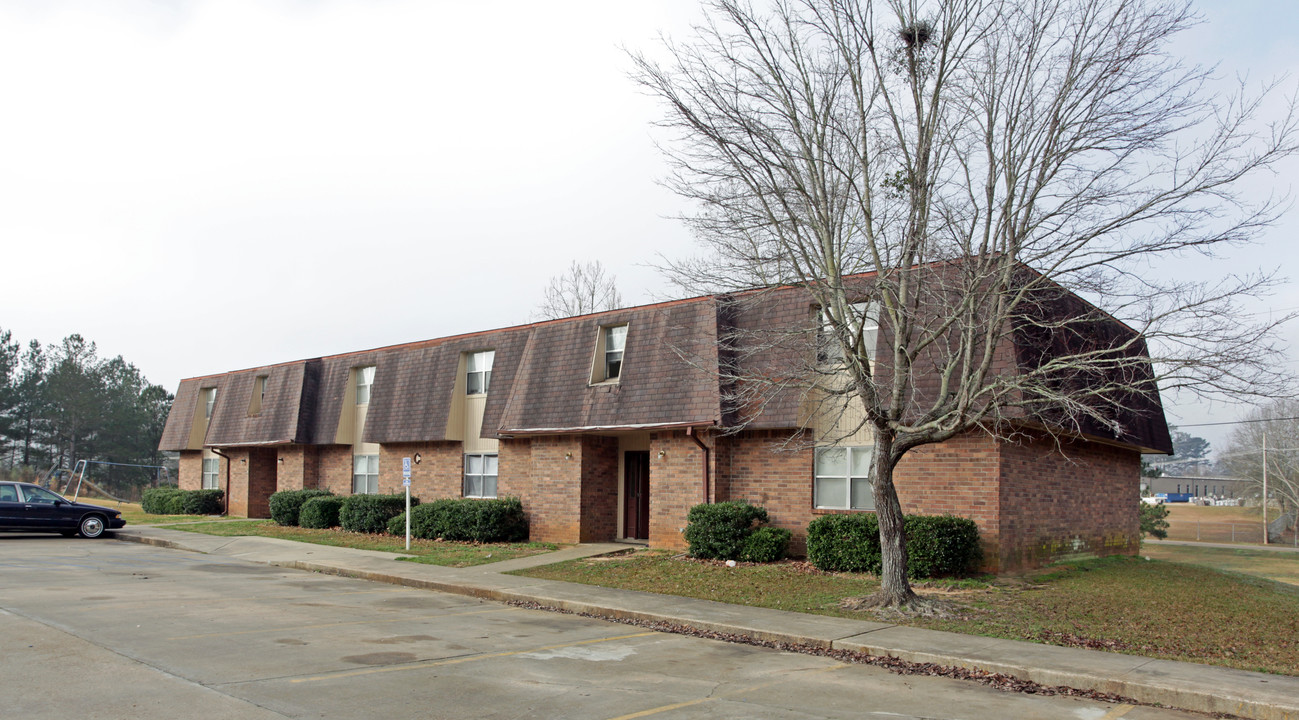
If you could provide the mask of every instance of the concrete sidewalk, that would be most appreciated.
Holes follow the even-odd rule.
[[[616,618],[665,623],[774,642],[853,651],[920,662],[1000,673],[1049,686],[1064,686],[1116,694],[1143,702],[1202,712],[1272,720],[1299,720],[1299,678],[1187,663],[928,630],[884,623],[819,616],[686,598],[506,575],[502,572],[629,549],[628,545],[610,544],[583,545],[544,555],[461,569],[394,561],[402,555],[255,537],[219,537],[151,527],[133,527],[115,532],[118,539],[263,563],[501,601],[530,602],[571,611]]]

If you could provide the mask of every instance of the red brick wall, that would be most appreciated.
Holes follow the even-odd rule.
[[[1136,451],[1080,441],[1064,442],[1058,449],[1053,440],[1043,438],[1001,444],[1000,539],[997,569],[1002,572],[1041,565],[1073,557],[1136,553],[1139,548],[1139,510],[1140,455]]]
[[[380,493],[403,493],[402,461],[404,457],[412,457],[411,494],[424,502],[440,499],[461,497],[463,484],[463,461],[462,444],[456,441],[422,443],[397,443],[381,445],[378,489]],[[417,452],[420,456],[420,464],[414,464],[413,459]]]
[[[582,436],[581,441],[582,456],[580,481],[581,485],[580,495],[581,503],[579,538],[581,542],[609,542],[614,540],[617,532],[618,494],[618,441],[616,437]],[[654,495],[651,490],[651,504]],[[651,488],[653,474],[651,469]]]
[[[531,494],[524,502],[529,511],[531,539],[552,542],[578,542],[580,538],[582,443],[579,436],[547,436],[531,438],[530,445],[532,463],[531,472]]]
[[[703,501],[703,451],[682,431],[651,433],[649,483],[650,497],[649,542],[652,547],[683,549],[687,546],[683,533],[689,509]]]
[[[269,497],[276,490],[277,472],[277,451],[273,448],[253,448],[248,451],[248,484],[246,496],[245,515],[251,518],[269,518]]]
[[[726,496],[718,496],[718,500],[743,500],[766,508],[772,525],[790,530],[794,536],[791,546],[791,553],[800,554],[805,551],[806,526],[814,518],[812,490],[813,451],[810,447],[786,444],[789,432],[760,430],[743,432],[735,436],[719,438],[718,443],[726,447],[721,453],[723,459],[719,473],[726,476],[720,484],[729,488]]]
[[[328,490],[337,495],[350,495],[352,491],[352,474],[353,470],[352,447],[347,445],[327,445],[319,446],[318,459],[318,488]]]
[[[196,490],[201,489],[202,457],[202,451],[181,451],[179,455],[178,478],[178,488],[186,490]]]
[[[316,489],[319,478],[319,458],[317,446],[301,445],[291,445],[278,448],[277,490]]]
[[[532,479],[532,457],[531,440],[526,438],[519,439],[504,439],[499,442],[498,459],[498,496],[515,496],[521,499],[526,513],[531,514],[530,503],[533,488]]]
[[[222,451],[230,458],[230,467],[227,511],[229,515],[248,517],[249,504],[248,499],[249,477],[248,449],[238,450],[230,449]],[[224,490],[226,461],[222,459],[221,475],[219,477],[219,484]]]
[[[921,446],[908,451],[894,471],[894,480],[904,514],[955,515],[972,519],[978,527],[984,551],[984,568],[995,572],[1000,540],[1000,503],[998,494],[1000,465],[1000,442],[983,433],[970,433],[939,444]]]

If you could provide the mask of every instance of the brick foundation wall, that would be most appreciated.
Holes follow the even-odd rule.
[[[1075,557],[1135,554],[1139,549],[1139,507],[1140,455],[1137,451],[1080,441],[1064,442],[1058,449],[1051,439],[1033,439],[1022,443],[1001,443],[1000,503],[1001,507],[998,571],[1004,572],[1038,566]]]
[[[202,457],[202,451],[181,451],[179,455],[178,478],[178,488],[185,490],[196,490],[201,489]]]

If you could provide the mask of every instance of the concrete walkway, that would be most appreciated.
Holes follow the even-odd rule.
[[[624,544],[583,545],[543,555],[466,568],[451,568],[397,561],[399,554],[341,548],[259,537],[219,537],[151,527],[134,527],[115,532],[118,539],[263,563],[501,601],[530,602],[574,612],[584,612],[607,617],[665,623],[774,642],[844,650],[1005,674],[1049,686],[1064,686],[1116,694],[1143,702],[1202,712],[1272,720],[1299,720],[1299,678],[1104,652],[950,633],[869,621],[827,617],[686,598],[505,575],[507,571],[630,549]]]

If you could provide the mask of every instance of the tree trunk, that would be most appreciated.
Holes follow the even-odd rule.
[[[903,516],[893,479],[893,472],[896,462],[893,456],[894,436],[886,430],[877,430],[873,461],[873,493],[879,528],[882,559],[881,586],[872,604],[884,607],[899,607],[912,605],[917,599],[909,583],[906,572],[907,558]]]

